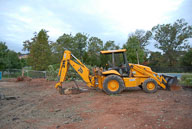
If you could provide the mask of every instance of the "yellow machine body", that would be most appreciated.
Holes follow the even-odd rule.
[[[156,73],[152,71],[150,67],[145,66],[137,64],[134,64],[128,63],[130,69],[129,74],[130,75],[124,76],[116,70],[109,70],[103,71],[103,69],[99,68],[95,68],[93,69],[94,73],[93,75],[90,75],[90,70],[79,60],[69,51],[67,49],[64,53],[63,57],[60,64],[60,69],[58,75],[60,77],[59,81],[55,86],[55,88],[62,87],[62,82],[64,82],[65,81],[69,66],[73,67],[73,68],[81,77],[87,85],[89,87],[94,87],[94,88],[98,87],[99,89],[103,89],[105,79],[109,76],[114,77],[120,78],[121,79],[123,84],[120,84],[117,80],[113,79],[108,81],[107,86],[109,90],[114,91],[120,87],[122,85],[126,88],[127,87],[134,87],[141,86],[148,78],[155,80],[158,85],[164,89],[166,89],[167,80],[162,76],[160,76]],[[127,50],[125,49],[120,49],[122,50],[117,50],[101,51],[102,54],[108,54],[116,52],[124,52]],[[148,89],[153,88],[155,84],[149,83],[148,85]]]

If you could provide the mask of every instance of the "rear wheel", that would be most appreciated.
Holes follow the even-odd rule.
[[[157,91],[158,87],[158,86],[157,82],[153,79],[149,78],[150,79],[145,80],[143,84],[142,85],[143,90],[147,93],[155,93]]]
[[[124,87],[124,83],[121,77],[120,77],[116,75],[110,75],[106,77],[103,84],[103,90],[108,94],[116,94],[120,93],[123,89]]]

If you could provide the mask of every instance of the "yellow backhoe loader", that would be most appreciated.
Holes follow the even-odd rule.
[[[151,70],[151,68],[149,67],[137,64],[133,64],[128,62],[126,56],[126,49],[123,49],[119,50],[114,50],[102,51],[99,53],[107,55],[112,58],[108,65],[108,69],[103,70],[102,68],[94,68],[93,71],[93,75],[90,75],[90,70],[78,59],[69,51],[67,50],[64,51],[64,54],[60,64],[60,69],[58,75],[60,77],[59,82],[54,87],[60,91],[61,91],[62,87],[62,83],[65,81],[69,66],[73,67],[74,69],[81,77],[87,85],[89,87],[99,88],[100,89],[104,91],[108,94],[117,94],[121,92],[128,87],[138,87],[142,88],[145,92],[149,93],[153,93],[157,91],[158,87],[162,87],[164,89],[170,89],[171,86],[176,84],[177,82],[177,77],[172,77],[163,75],[159,75]]]

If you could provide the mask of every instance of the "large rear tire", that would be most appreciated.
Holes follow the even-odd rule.
[[[121,77],[120,77],[116,75],[110,75],[106,77],[103,84],[103,90],[108,94],[117,94],[121,93],[122,90],[123,92],[124,87],[124,83]]]
[[[146,79],[142,85],[143,90],[147,93],[154,93],[158,90],[158,86],[157,82],[153,79],[149,78],[150,79]]]

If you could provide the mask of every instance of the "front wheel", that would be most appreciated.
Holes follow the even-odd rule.
[[[108,94],[118,94],[122,91],[124,87],[124,83],[121,77],[120,77],[116,75],[110,75],[106,77],[103,84],[103,90]]]
[[[147,93],[155,93],[157,91],[158,87],[158,86],[157,82],[153,79],[149,78],[150,79],[146,79],[142,85],[143,90]]]

